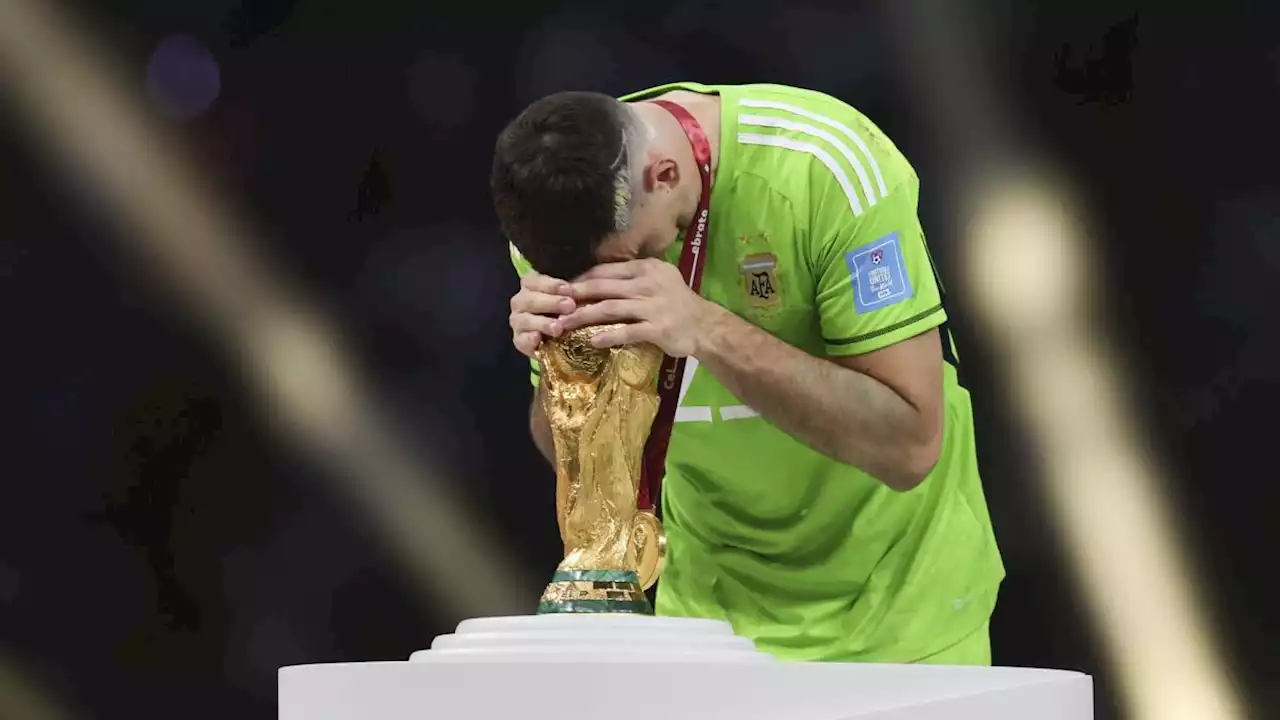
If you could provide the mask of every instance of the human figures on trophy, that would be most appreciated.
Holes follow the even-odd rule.
[[[537,353],[544,384],[543,405],[551,427],[555,448],[557,517],[566,553],[540,603],[540,613],[622,612],[652,614],[652,608],[643,591],[656,581],[666,544],[656,515],[637,507],[645,445],[658,407],[657,376],[664,354],[655,346],[644,344],[602,349],[591,346],[591,338],[610,326],[585,327],[542,344]]]

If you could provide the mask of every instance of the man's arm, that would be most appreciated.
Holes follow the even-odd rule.
[[[543,391],[540,383],[535,389],[530,409],[530,432],[535,445],[547,460],[554,466],[555,459],[554,444],[548,419],[546,415],[543,403]]]
[[[737,316],[689,292],[677,270],[660,262],[643,260],[612,267],[604,264],[588,274],[592,279],[574,284],[582,300],[601,300],[582,307],[565,320],[566,327],[607,322],[630,322],[595,339],[609,346],[630,341],[652,341],[672,355],[693,355],[726,389],[780,429],[821,453],[860,469],[898,490],[908,490],[919,484],[938,462],[943,436],[944,405],[942,348],[937,328],[947,319],[916,211],[917,182],[904,163],[894,163],[901,176],[873,206],[855,204],[845,185],[831,180],[826,166],[816,168],[810,236],[803,247],[816,276],[815,305],[825,351],[820,358],[791,346]]]
[[[699,341],[706,346],[699,361],[733,393],[767,419],[815,449],[864,470],[897,490],[908,490],[919,484],[938,462],[944,433],[943,361],[939,327],[947,317],[917,212],[918,178],[896,150],[882,146],[879,161],[890,181],[883,191],[871,190],[860,207],[847,186],[830,180],[828,168],[815,166],[808,258],[817,276],[815,302],[826,357],[818,358],[791,347],[725,311],[712,311]]]
[[[703,303],[702,334],[694,357],[726,388],[776,426],[817,451],[865,471],[898,491],[910,490],[920,483],[938,462],[943,430],[942,355],[936,328],[866,355],[820,359],[789,345],[710,302]]]

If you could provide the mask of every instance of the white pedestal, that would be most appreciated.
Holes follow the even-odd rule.
[[[355,663],[285,667],[279,673],[280,720],[562,720],[567,717],[618,720],[715,720],[1092,720],[1092,683],[1087,675],[1055,670],[836,663],[787,663],[757,651],[750,641],[735,635],[727,624],[708,620],[616,615],[546,615],[469,620],[405,662]]]

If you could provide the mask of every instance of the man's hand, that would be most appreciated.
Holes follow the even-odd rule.
[[[521,278],[521,288],[510,300],[511,313],[509,321],[513,334],[513,344],[524,355],[532,358],[544,337],[558,337],[565,329],[560,320],[560,316],[574,311],[577,305],[571,295],[570,284],[532,271]]]
[[[651,343],[673,357],[684,357],[695,354],[709,303],[690,290],[677,267],[656,259],[599,264],[572,284],[572,296],[578,303],[579,308],[559,319],[560,330],[567,330],[602,324],[627,323],[624,327],[599,333],[592,339],[595,347],[611,347],[643,342]]]

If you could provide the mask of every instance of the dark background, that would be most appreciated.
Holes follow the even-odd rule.
[[[149,54],[171,32],[202,41],[221,67],[220,94],[207,112],[177,124],[210,175],[268,230],[267,253],[332,314],[401,421],[451,469],[460,490],[493,518],[503,545],[523,566],[553,568],[558,556],[550,471],[526,438],[527,366],[509,345],[505,305],[516,284],[488,202],[487,175],[494,135],[525,104],[546,92],[573,87],[619,93],[676,79],[723,83],[766,81],[815,87],[843,98],[873,118],[911,158],[923,180],[921,213],[945,279],[953,272],[959,235],[930,179],[948,170],[895,61],[904,51],[876,3],[761,2],[451,4],[262,0],[112,0],[80,4],[143,82]],[[0,651],[81,717],[273,718],[276,667],[296,663],[405,658],[460,620],[411,589],[340,497],[315,480],[321,464],[278,443],[233,371],[142,271],[117,257],[112,232],[85,212],[31,151],[20,124],[8,117],[0,127],[0,487]],[[1274,576],[1280,494],[1273,452],[1280,384],[1280,182],[1280,4],[1259,1],[1144,8],[1129,2],[967,3],[991,77],[1036,142],[1063,166],[1093,208],[1091,274],[1102,280],[1102,309],[1127,353],[1146,439],[1160,452],[1231,662],[1261,717],[1280,717],[1280,661]],[[1045,510],[1037,472],[981,334],[966,318],[966,297],[950,298],[975,394],[984,480],[1009,572],[992,630],[997,664],[1079,669],[1095,675],[1099,719],[1119,717],[1118,697]]]

